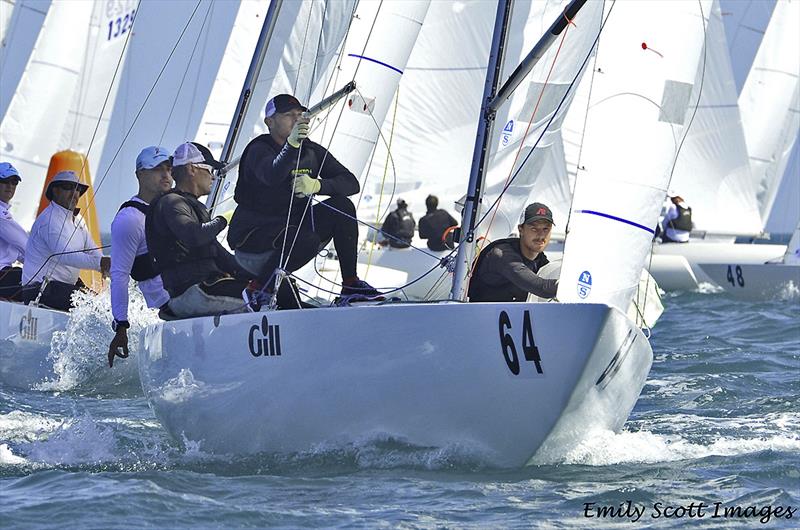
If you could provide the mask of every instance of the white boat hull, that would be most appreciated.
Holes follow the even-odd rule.
[[[518,466],[557,458],[557,454],[583,440],[592,427],[617,430],[624,424],[640,393],[653,359],[648,340],[623,314],[602,304],[555,304],[441,303],[437,304],[403,304],[229,315],[217,319],[203,318],[161,323],[145,328],[143,353],[138,359],[143,389],[159,420],[174,438],[198,443],[201,450],[229,454],[304,452],[328,443],[346,443],[388,435],[422,447],[468,447],[500,466]],[[533,344],[538,348],[539,363],[526,359],[525,349],[533,360]]]
[[[697,289],[700,283],[718,283],[704,271],[700,264],[762,264],[768,261],[781,258],[786,250],[786,245],[735,244],[731,242],[713,242],[693,240],[685,244],[661,244],[655,246],[649,271],[656,280],[660,288],[666,291],[689,290]]]
[[[700,264],[701,269],[717,284],[733,295],[739,298],[754,300],[763,300],[775,297],[786,296],[796,296],[800,291],[800,265],[796,264],[769,263],[765,264],[734,264]]]
[[[70,314],[50,309],[24,305],[19,303],[0,301],[0,365],[0,384],[10,387],[27,389],[34,385],[54,376],[52,360],[48,359],[54,332],[65,330]]]

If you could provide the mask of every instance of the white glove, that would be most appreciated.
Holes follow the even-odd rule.
[[[321,188],[321,181],[304,174],[295,177],[293,188],[294,190],[295,196],[302,197],[306,197],[317,193]]]
[[[307,138],[309,133],[309,119],[301,117],[295,124],[287,140],[287,143],[294,148],[299,148],[301,141]]]

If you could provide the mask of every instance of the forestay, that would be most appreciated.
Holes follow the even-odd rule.
[[[684,134],[685,120],[704,42],[705,16],[711,6],[711,0],[700,2],[615,2],[606,5],[607,20],[599,46],[581,162],[585,169],[577,179],[557,298],[562,301],[603,302],[624,311],[628,308],[650,251],[654,228],[680,142]]]
[[[695,230],[727,235],[756,235],[763,231],[751,175],[746,143],[737,101],[737,94],[719,1],[715,1],[708,16],[706,51],[699,63],[693,91],[685,121],[688,126],[686,138],[680,150],[670,186],[679,195],[692,207],[692,219]]]
[[[800,47],[797,42],[800,31],[800,1],[777,1],[769,24],[739,98],[739,102],[750,161],[752,177],[758,196],[759,209],[763,227],[767,223],[800,126]]]
[[[528,202],[543,202],[552,209],[555,223],[554,234],[563,237],[566,226],[572,194],[564,162],[561,127],[600,30],[603,11],[603,2],[587,2],[564,32],[542,57],[530,73],[526,83],[519,86],[507,103],[499,109],[493,133],[494,140],[485,185],[482,211],[493,204],[502,192],[510,176],[515,177],[500,201],[490,227],[487,221],[477,232],[491,240],[506,237],[517,230],[520,215]],[[509,32],[509,45],[517,54],[507,54],[506,67],[514,68],[569,2],[564,1],[552,3],[529,3],[528,17],[517,17],[520,5],[515,8],[515,17],[522,26]]]

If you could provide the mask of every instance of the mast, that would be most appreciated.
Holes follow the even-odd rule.
[[[551,26],[511,75],[504,85],[498,90],[499,81],[507,39],[507,29],[512,7],[512,0],[501,0],[498,5],[481,112],[482,117],[478,127],[467,194],[463,211],[462,230],[450,298],[454,300],[465,300],[467,291],[467,277],[474,255],[475,226],[482,195],[492,129],[497,108],[509,97],[545,53],[550,45],[582,7],[587,0],[572,0],[565,10]]]
[[[236,141],[241,131],[241,125],[248,109],[253,91],[266,55],[268,44],[275,29],[279,12],[284,0],[272,0],[269,6],[245,80],[222,152],[221,158],[223,162],[228,161],[231,156]],[[213,209],[216,203],[226,175],[222,172],[214,182],[206,204],[209,209]]]

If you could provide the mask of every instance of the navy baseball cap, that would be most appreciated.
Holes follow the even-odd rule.
[[[265,109],[265,117],[270,117],[277,113],[284,113],[294,109],[299,109],[307,112],[307,107],[303,106],[297,98],[289,94],[279,94],[270,99],[267,103]]]

